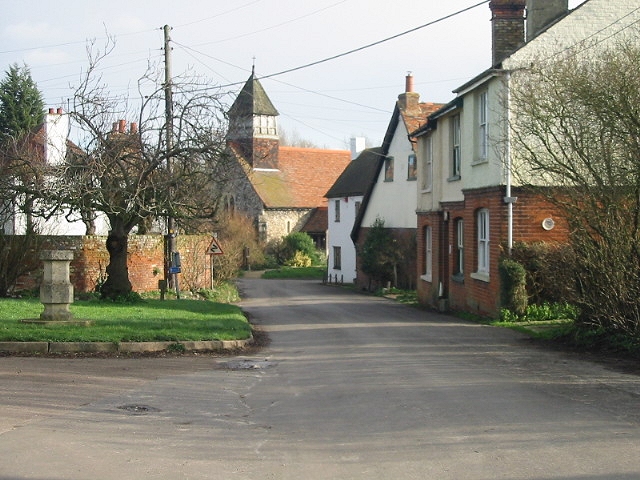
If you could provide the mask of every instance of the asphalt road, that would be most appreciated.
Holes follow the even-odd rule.
[[[441,479],[635,480],[640,478],[640,378],[569,354],[542,349],[515,332],[470,323],[310,281],[276,281],[245,279],[240,282],[245,295],[242,306],[271,338],[271,344],[258,352],[238,357],[193,356],[158,358],[0,358],[0,479]]]

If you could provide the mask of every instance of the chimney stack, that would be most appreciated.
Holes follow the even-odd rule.
[[[364,137],[351,137],[350,141],[351,161],[358,157],[361,152],[365,150],[366,146],[365,145],[366,141]]]
[[[568,12],[568,0],[527,0],[526,31],[526,40],[529,41],[536,36],[551,23],[561,16]]]
[[[414,81],[413,77],[410,72],[409,72],[405,78],[405,92],[398,96],[398,105],[401,110],[406,112],[414,110],[419,108],[419,94],[413,91],[414,89]]]
[[[491,0],[489,6],[492,13],[492,63],[494,67],[516,50],[525,40],[525,19],[524,14],[527,0]]]

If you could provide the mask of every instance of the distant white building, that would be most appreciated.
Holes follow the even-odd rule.
[[[43,123],[33,136],[32,142],[34,149],[35,155],[41,155],[45,163],[52,165],[59,165],[65,161],[70,144],[69,138],[70,122],[69,115],[64,113],[61,107],[57,109],[50,108],[46,115]],[[71,212],[67,210],[61,212],[46,220],[37,216],[33,219],[39,233],[47,235],[87,235],[87,229],[78,212]],[[21,198],[16,198],[10,208],[11,212],[2,222],[2,226],[4,234],[24,234],[27,226],[27,216],[21,207]],[[109,229],[106,217],[102,214],[97,214],[94,222],[96,235],[106,235]]]
[[[328,274],[332,282],[349,283],[354,283],[357,275],[356,264],[356,249],[351,236],[359,214],[364,197],[371,188],[376,175],[381,156],[381,148],[365,149],[345,169],[325,196],[328,200],[328,230],[327,239],[328,261]]]

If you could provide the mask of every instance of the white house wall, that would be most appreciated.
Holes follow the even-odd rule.
[[[593,46],[609,44],[627,36],[638,37],[638,22],[640,22],[640,0],[589,0],[583,4],[561,21],[553,25],[509,57],[503,63],[503,69],[508,70],[526,67],[533,61],[544,60],[552,60],[554,55],[582,42],[579,49],[584,52],[593,51]]]
[[[364,197],[360,196],[351,196],[340,198],[329,198],[328,203],[328,232],[327,239],[328,261],[328,274],[337,279],[346,283],[354,283],[356,276],[356,250],[350,235],[355,223],[357,211],[356,205],[361,203]],[[340,247],[341,251],[341,269],[334,268],[335,264],[334,247]],[[340,210],[339,221],[336,221],[336,202],[339,202]]]
[[[385,181],[384,165],[379,173],[362,222],[362,226],[370,228],[378,217],[383,219],[386,228],[417,228],[416,208],[417,180],[408,180],[408,158],[413,152],[412,146],[408,139],[408,133],[404,124],[401,120],[397,127],[389,147],[388,156],[394,158],[394,172],[393,181]]]
[[[37,217],[33,219],[38,233],[44,235],[60,235],[64,236],[87,235],[86,226],[80,219],[78,215],[72,214],[67,217],[68,211],[55,215],[47,220]],[[13,222],[7,222],[4,229],[4,233],[9,234],[23,235],[26,231],[26,215],[16,209],[13,218]],[[96,235],[107,235],[109,230],[107,217],[100,212],[95,219]]]
[[[637,39],[640,17],[640,0],[589,0],[559,22],[553,25],[502,62],[506,73],[511,71],[512,82],[517,81],[518,76],[526,74],[526,68],[530,65],[537,65],[562,59],[562,55],[570,52],[572,47],[577,47],[576,51],[578,56],[598,55],[598,50],[612,45],[630,36]],[[511,179],[514,186],[520,183],[535,184],[545,181],[537,177],[523,177],[523,170],[518,168],[519,157],[512,154],[513,170],[520,172]],[[511,105],[511,122],[516,121],[517,110]]]

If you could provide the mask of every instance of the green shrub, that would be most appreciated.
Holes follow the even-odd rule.
[[[575,286],[575,273],[576,257],[571,247],[561,244],[538,242],[527,243],[521,242],[516,242],[511,255],[512,259],[523,265],[526,271],[526,288],[530,303],[536,304],[565,302],[576,303],[577,298]]]
[[[312,259],[306,254],[300,251],[296,251],[293,257],[285,262],[285,266],[298,267],[312,267]]]
[[[501,282],[501,302],[504,307],[518,315],[524,315],[528,305],[528,300],[526,288],[526,269],[518,262],[508,258],[505,258],[500,261],[499,267]]]
[[[267,253],[275,258],[279,265],[289,265],[293,260],[297,253],[297,251],[311,259],[312,265],[321,265],[321,257],[320,253],[317,249],[313,240],[309,235],[303,232],[294,232],[284,237],[279,241],[272,241],[267,248]]]

